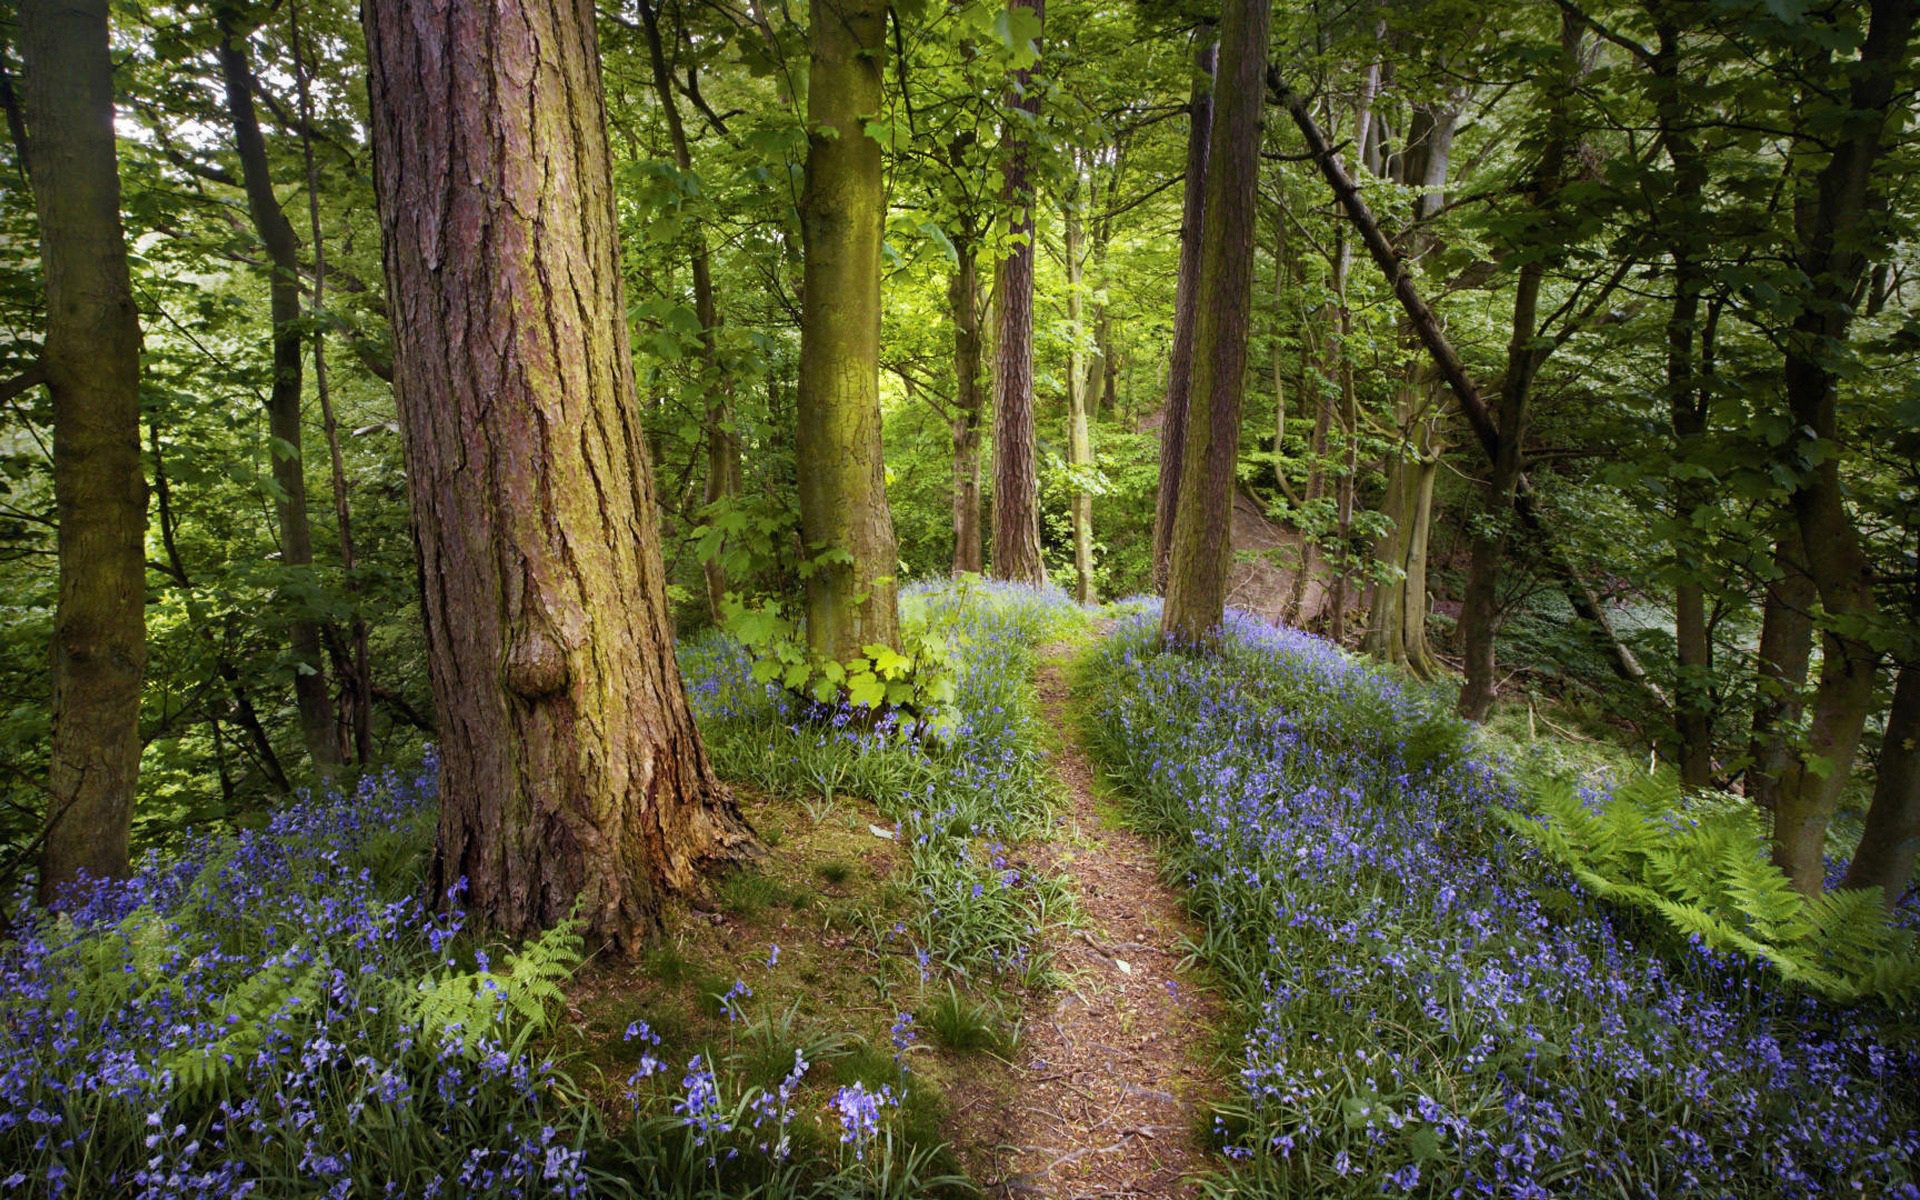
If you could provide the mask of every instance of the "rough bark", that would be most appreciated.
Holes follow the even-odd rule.
[[[1041,549],[1032,360],[1035,200],[1029,144],[1017,121],[1005,124],[1006,159],[1003,169],[1003,195],[1012,243],[1008,256],[998,264],[995,296],[996,338],[994,465],[991,574],[998,579],[1037,585],[1046,581]],[[1031,115],[1039,112],[1040,94],[1031,71],[1016,71],[1008,106]],[[1036,19],[1044,19],[1044,0],[1009,0],[1010,6],[1030,8]]]
[[[718,350],[719,315],[708,250],[703,234],[696,227],[690,234],[688,256],[709,401],[705,413],[706,466],[703,501],[708,508],[739,495],[742,475],[740,442],[732,426],[730,398],[724,383]],[[666,59],[655,3],[639,0],[638,5],[657,97],[662,110],[676,167],[685,174],[693,167],[690,145],[679,110],[673,78]],[[723,618],[723,603],[730,586],[723,563],[716,556],[703,563],[709,617],[717,624]]]
[[[1794,731],[1802,716],[1814,634],[1813,608],[1818,593],[1808,572],[1797,522],[1789,518],[1777,539],[1773,557],[1777,576],[1766,584],[1761,630],[1756,651],[1757,680],[1746,785],[1747,796],[1760,807],[1772,812],[1783,787],[1797,786],[1798,761],[1792,750]]]
[[[1845,343],[1853,316],[1852,299],[1869,264],[1869,247],[1887,233],[1873,228],[1875,168],[1887,150],[1889,119],[1895,96],[1908,84],[1914,66],[1908,49],[1920,4],[1912,0],[1874,0],[1860,57],[1850,65],[1849,121],[1795,215],[1796,264],[1808,283],[1800,311],[1785,342],[1784,383],[1794,434],[1784,449],[1785,461],[1802,475],[1791,499],[1808,566],[1824,610],[1822,666],[1805,753],[1810,766],[1776,799],[1773,858],[1806,894],[1817,894],[1823,885],[1825,832],[1852,766],[1871,699],[1878,657],[1869,633],[1877,618],[1871,566],[1846,502],[1840,471],[1836,350]]]
[[[1064,255],[1066,262],[1070,351],[1067,375],[1068,383],[1069,464],[1080,473],[1090,472],[1093,466],[1084,362],[1087,354],[1082,345],[1086,335],[1084,290],[1083,223],[1078,207],[1078,182],[1076,178],[1063,213]],[[1076,488],[1070,501],[1075,570],[1075,599],[1082,604],[1094,603],[1092,536],[1092,494],[1084,488]]]
[[[46,307],[42,360],[54,414],[53,467],[58,536],[58,590],[51,650],[52,722],[46,822],[37,887],[42,903],[54,903],[78,877],[120,877],[128,871],[130,824],[141,749],[138,719],[146,653],[144,544],[146,492],[139,451],[140,334],[120,213],[107,2],[103,0],[28,0],[19,10],[27,122],[33,151],[32,184],[39,221]]]
[[[350,497],[337,419],[333,403],[326,349],[325,299],[328,269],[320,203],[320,179],[314,145],[310,69],[304,57],[297,7],[288,13],[301,127],[300,140],[306,179],[313,266],[311,293],[312,345],[315,391],[329,453],[331,487],[341,563],[349,597],[355,609],[350,628],[351,659],[341,674],[341,701],[356,763],[363,769],[372,765],[372,688],[368,625],[357,604],[360,591],[352,526]]]
[[[1153,580],[1156,592],[1166,591],[1171,544],[1185,453],[1195,331],[1199,306],[1198,290],[1218,47],[1216,29],[1204,25],[1195,33],[1195,57],[1189,104],[1189,123],[1173,333],[1169,354],[1168,381],[1162,422],[1153,560]]]
[[[1844,888],[1881,887],[1883,900],[1890,910],[1912,888],[1916,855],[1920,850],[1920,667],[1904,663],[1898,672],[1877,769],[1876,783],[1859,844],[1840,885]]]
[[[953,445],[952,469],[953,475],[952,520],[954,535],[953,574],[978,573],[984,568],[980,448],[982,416],[981,362],[982,354],[978,282],[978,249],[973,237],[961,237],[954,240],[957,262],[950,277],[948,294],[954,333],[955,399],[951,421]]]
[[[626,318],[593,10],[586,1],[448,7],[433,0],[373,0],[364,8],[376,182],[395,332],[395,366],[442,764],[440,828],[428,884],[439,899],[466,881],[465,907],[490,929],[526,936],[578,912],[592,938],[629,951],[655,923],[663,894],[693,887],[703,867],[747,852],[752,836],[712,770],[692,720],[674,656],[653,481],[642,435]]]
[[[1268,50],[1269,6],[1266,0],[1227,0],[1222,15],[1215,111],[1211,127],[1198,290],[1209,299],[1197,316],[1189,413],[1162,628],[1176,642],[1194,646],[1208,641],[1217,633],[1223,617],[1231,555],[1231,521],[1250,316],[1258,167],[1263,109],[1262,81]]]
[[[246,48],[247,29],[238,10],[224,4],[218,9],[220,40],[217,52],[249,216],[267,253],[273,372],[268,401],[271,471],[276,486],[275,507],[279,528],[281,565],[295,572],[311,571],[313,556],[305,479],[301,407],[304,359],[299,250],[294,230],[276,195],[254,101],[251,69]],[[340,737],[327,680],[318,623],[301,613],[288,618],[290,648],[295,665],[293,686],[304,741],[315,768],[325,775],[341,763]]]
[[[880,111],[886,7],[877,0],[822,0],[812,19],[806,182],[801,207],[805,259],[796,446],[803,537],[811,555],[828,554],[806,580],[808,637],[814,653],[843,661],[859,655],[868,643],[898,643],[897,551],[885,488],[878,386],[880,310],[880,249],[884,211],[880,144],[865,134],[863,121]]]

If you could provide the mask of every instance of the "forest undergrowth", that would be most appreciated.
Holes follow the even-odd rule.
[[[606,969],[597,965],[570,987],[584,954],[571,924],[517,950],[466,934],[457,893],[432,906],[420,895],[436,802],[436,762],[289,804],[258,831],[197,836],[58,917],[33,909],[0,957],[0,1190],[11,1195],[270,1196],[913,1196],[964,1188],[943,1145],[938,1094],[915,1074],[928,1055],[989,1052],[1013,1034],[996,992],[1046,981],[1041,931],[1073,914],[1067,889],[1009,857],[1011,844],[1046,831],[1053,805],[1032,693],[1033,646],[1085,625],[1086,613],[1055,592],[966,583],[916,592],[908,614],[946,638],[958,667],[955,719],[947,733],[845,707],[808,706],[752,679],[750,657],[717,638],[683,647],[683,671],[720,769],[750,789],[747,809],[768,826],[769,857],[669,915],[668,925],[718,927],[719,941],[660,938],[639,966],[658,986],[617,1002],[652,1014],[606,1029]],[[753,919],[781,908],[790,928],[805,908],[817,946],[788,944],[784,981],[778,941],[743,941]],[[904,880],[831,857],[863,839],[905,859]],[[802,864],[821,895],[811,904],[774,867],[826,847],[826,860]],[[862,975],[872,982],[857,1004],[845,986]]]
[[[1636,909],[1602,902],[1501,818],[1534,810],[1512,776],[1435,705],[1324,641],[1232,616],[1215,657],[1167,652],[1151,618],[1125,623],[1085,660],[1089,741],[1144,825],[1161,835],[1168,869],[1206,929],[1198,952],[1217,972],[1239,1028],[1239,1093],[1218,1124],[1236,1168],[1208,1183],[1213,1194],[1604,1196],[1915,1194],[1920,1065],[1911,998],[1841,1005],[1786,982],[1767,960],[1715,949]],[[1745,852],[1764,854],[1756,833]]]

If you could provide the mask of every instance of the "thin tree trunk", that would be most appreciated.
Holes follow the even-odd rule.
[[[1034,264],[1035,196],[1027,138],[1016,123],[1007,122],[1004,137],[1008,147],[1003,176],[1003,198],[1009,210],[1009,233],[1015,240],[1008,256],[998,264],[996,287],[996,395],[991,572],[995,578],[1036,585],[1046,582],[1041,547],[1033,386],[1032,337]],[[1015,71],[1010,106],[1031,115],[1039,112],[1040,94],[1030,70]],[[1044,20],[1044,0],[1008,0],[1010,7],[1029,8],[1037,20]]]
[[[308,211],[313,250],[313,278],[311,297],[314,379],[330,458],[330,479],[345,585],[354,610],[350,633],[352,643],[350,668],[342,673],[342,698],[356,762],[363,770],[372,764],[371,716],[372,692],[368,625],[359,608],[360,589],[351,520],[350,500],[325,351],[325,292],[327,269],[324,232],[320,211],[320,182],[312,135],[313,121],[309,68],[304,58],[297,7],[288,12],[301,126],[300,138],[307,185]]]
[[[1257,185],[1263,101],[1261,82],[1268,54],[1269,6],[1266,0],[1227,0],[1223,8],[1215,114],[1211,126],[1199,287],[1208,300],[1197,316],[1189,414],[1162,629],[1175,642],[1197,646],[1213,638],[1222,623],[1232,549],[1230,536],[1251,303]]]
[[[276,195],[254,101],[246,40],[249,31],[234,8],[224,5],[218,11],[220,31],[218,54],[231,124],[251,220],[268,256],[273,375],[268,404],[271,470],[276,487],[275,506],[279,525],[281,565],[296,573],[310,573],[313,559],[305,480],[301,404],[303,385],[302,306],[298,246],[294,231]],[[315,768],[325,775],[341,764],[341,742],[326,675],[318,623],[305,614],[294,614],[287,623],[295,668],[293,684],[304,741]]]
[[[1777,539],[1773,557],[1778,577],[1767,583],[1756,655],[1757,675],[1746,794],[1759,806],[1771,813],[1783,788],[1797,786],[1798,757],[1792,751],[1793,732],[1802,716],[1814,634],[1813,608],[1818,593],[1808,572],[1797,523],[1789,516]]]
[[[396,371],[441,752],[441,823],[428,884],[436,900],[468,887],[460,902],[489,929],[519,937],[577,914],[592,938],[630,952],[656,923],[664,894],[691,888],[703,867],[747,853],[752,835],[712,770],[692,720],[675,660],[653,480],[639,425],[592,8],[586,4],[444,7],[431,0],[373,0],[364,7],[376,186],[395,323]]]
[[[1195,33],[1195,58],[1189,105],[1189,124],[1174,321],[1162,426],[1152,570],[1155,591],[1166,592],[1170,551],[1184,465],[1199,297],[1201,257],[1218,47],[1217,29],[1205,24]]]
[[[1912,888],[1916,855],[1920,850],[1920,667],[1903,663],[1898,672],[1879,760],[1875,788],[1857,849],[1840,886],[1844,888],[1881,887],[1884,904],[1890,909]]]
[[[718,307],[705,237],[696,227],[690,234],[689,254],[696,320],[699,324],[708,399],[705,415],[706,470],[703,500],[707,509],[739,495],[742,472],[739,440],[732,428],[731,406],[718,351]],[[661,37],[656,6],[648,0],[637,0],[657,97],[660,102],[676,166],[683,173],[692,172],[692,159]],[[724,564],[717,555],[703,562],[709,618],[718,624],[724,616],[724,599],[730,587]]]
[[[885,488],[878,378],[880,311],[880,249],[885,208],[880,144],[864,133],[864,121],[880,111],[886,7],[877,0],[821,0],[811,23],[812,60],[807,111],[811,132],[801,209],[805,259],[796,449],[803,535],[809,555],[831,552],[806,579],[808,635],[814,654],[841,662],[859,655],[867,644],[898,645],[897,550]]]
[[[1063,216],[1067,282],[1070,349],[1068,370],[1069,412],[1069,464],[1083,477],[1093,469],[1089,427],[1086,380],[1083,375],[1085,352],[1082,344],[1086,335],[1085,318],[1082,216],[1078,210],[1078,182],[1077,174],[1067,199]],[[1077,601],[1082,604],[1094,603],[1091,495],[1083,486],[1074,488],[1071,507]]]
[[[953,574],[978,573],[983,569],[983,544],[980,446],[982,417],[982,390],[980,384],[982,353],[978,287],[978,249],[974,238],[966,236],[954,240],[957,262],[949,280],[948,296],[954,329],[954,355],[956,387],[952,424],[953,452],[953,527],[954,533]]]
[[[140,758],[139,709],[146,657],[144,548],[146,492],[139,451],[139,380],[141,339],[120,212],[108,8],[106,0],[28,0],[19,10],[28,129],[34,153],[31,180],[38,214],[46,305],[46,332],[42,360],[54,414],[53,467],[58,536],[58,591],[51,649],[52,721],[46,820],[37,891],[42,903],[54,904],[76,879],[122,877],[129,869],[130,825]]]
[[[234,707],[235,719],[253,748],[253,756],[272,788],[283,795],[291,793],[291,785],[235,663],[219,645],[212,623],[197,595],[176,537],[177,525],[172,509],[171,494],[157,419],[150,417],[148,427],[149,447],[154,466],[153,497],[169,575],[181,590],[188,616],[214,662],[215,672],[227,688]]]
[[[1336,643],[1344,642],[1351,564],[1350,541],[1354,508],[1354,492],[1357,473],[1357,398],[1351,342],[1352,314],[1346,293],[1351,264],[1351,248],[1343,225],[1336,233],[1339,267],[1336,273],[1339,414],[1344,460],[1335,487],[1335,544],[1337,559],[1330,595],[1329,637]]]
[[[1821,670],[1804,762],[1793,789],[1782,789],[1775,807],[1773,859],[1805,894],[1816,895],[1824,884],[1824,835],[1849,775],[1871,701],[1878,656],[1865,631],[1878,620],[1871,566],[1846,503],[1840,471],[1837,380],[1832,365],[1832,347],[1846,342],[1852,318],[1851,300],[1869,263],[1862,225],[1878,202],[1873,189],[1874,167],[1888,148],[1886,132],[1895,97],[1911,64],[1908,49],[1919,5],[1910,0],[1872,0],[1867,34],[1849,86],[1850,122],[1818,176],[1814,194],[1796,206],[1796,259],[1810,290],[1785,344],[1784,380],[1793,433],[1781,456],[1792,470],[1809,461],[1791,500],[1806,558],[1826,616]]]

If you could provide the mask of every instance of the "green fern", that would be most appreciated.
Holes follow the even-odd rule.
[[[1501,811],[1503,821],[1601,899],[1657,915],[1683,936],[1772,965],[1785,980],[1841,1002],[1874,997],[1894,1003],[1920,995],[1920,961],[1916,961],[1914,934],[1892,926],[1877,890],[1841,891],[1808,900],[1765,855],[1765,830],[1749,808],[1687,807],[1671,777],[1637,777],[1619,785],[1602,805],[1590,808],[1565,781],[1540,786],[1532,813]]]
[[[456,1044],[471,1055],[488,1034],[516,1049],[532,1034],[547,1028],[552,1010],[565,999],[562,985],[584,958],[583,921],[570,917],[508,956],[500,970],[457,971],[450,968],[431,973],[403,990],[397,999],[408,1020],[443,1046]]]
[[[224,997],[213,1015],[226,1032],[212,1043],[173,1051],[161,1057],[160,1066],[173,1074],[176,1087],[183,1095],[194,1096],[221,1089],[260,1049],[271,1025],[306,1007],[317,1003],[324,960],[314,959],[298,969],[267,969],[249,975]]]

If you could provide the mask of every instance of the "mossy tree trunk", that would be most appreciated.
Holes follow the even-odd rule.
[[[1218,48],[1217,29],[1205,24],[1195,32],[1195,56],[1188,109],[1189,121],[1173,333],[1168,362],[1168,380],[1162,423],[1152,567],[1155,591],[1166,593],[1171,546],[1185,454],[1198,300],[1199,277]]]
[[[1912,888],[1916,855],[1920,853],[1920,667],[1908,662],[1900,667],[1883,736],[1874,790],[1858,847],[1840,886],[1846,888],[1880,887],[1889,910]]]
[[[1766,583],[1756,661],[1755,699],[1747,776],[1747,795],[1757,806],[1772,812],[1782,789],[1793,786],[1799,763],[1791,745],[1804,709],[1804,690],[1808,676],[1814,633],[1813,607],[1818,595],[1805,563],[1798,524],[1789,513],[1776,539],[1773,562],[1777,576]]]
[[[954,574],[983,571],[982,493],[981,488],[982,358],[977,239],[967,234],[953,239],[957,261],[949,279],[949,303],[954,330],[955,399],[951,421],[953,486],[952,513],[954,544],[951,567]]]
[[[593,10],[585,1],[444,7],[430,0],[371,0],[365,9],[376,186],[395,334],[395,369],[442,758],[440,826],[429,882],[438,899],[466,880],[465,904],[490,930],[527,936],[578,911],[593,939],[630,951],[655,923],[663,895],[692,887],[703,867],[745,853],[752,837],[711,768],[693,723],[673,653],[654,487],[641,428],[626,318]]]
[[[1852,766],[1872,699],[1879,654],[1871,639],[1878,619],[1872,567],[1849,509],[1840,472],[1837,357],[1849,334],[1855,295],[1865,276],[1870,247],[1885,240],[1875,186],[1875,168],[1887,151],[1894,98],[1911,85],[1913,61],[1908,49],[1920,5],[1910,0],[1874,0],[1860,57],[1849,66],[1846,135],[1819,143],[1831,152],[1795,211],[1796,264],[1808,287],[1785,343],[1784,382],[1793,435],[1783,449],[1782,462],[1801,476],[1791,500],[1807,563],[1824,612],[1821,668],[1804,760],[1791,788],[1782,788],[1775,806],[1773,859],[1805,894],[1817,894],[1823,886],[1825,834]]]
[[[1035,192],[1027,137],[1017,119],[1005,123],[1006,160],[1003,167],[1003,194],[1012,244],[997,268],[995,297],[996,339],[994,462],[991,574],[998,579],[1037,585],[1046,581],[1041,545],[1033,384],[1032,327],[1033,323]],[[1031,70],[1016,70],[1009,106],[1030,115],[1039,113],[1040,94]],[[1008,0],[1010,7],[1030,9],[1036,19],[1044,19],[1043,0]]]
[[[277,197],[254,100],[252,71],[245,41],[251,28],[237,9],[223,3],[218,11],[220,41],[217,51],[249,215],[267,254],[273,373],[267,406],[281,565],[295,572],[311,572],[313,555],[305,478],[301,407],[303,384],[302,284],[298,242],[293,227]],[[319,623],[305,612],[294,612],[286,621],[294,668],[293,685],[303,739],[316,769],[325,775],[342,762],[342,739],[328,684]]]
[[[1171,546],[1163,631],[1181,644],[1198,645],[1215,637],[1223,618],[1232,545],[1230,537],[1250,315],[1258,172],[1268,46],[1269,6],[1266,0],[1226,0],[1221,21],[1215,110],[1211,125],[1198,294],[1206,298],[1197,315],[1184,457]]]
[[[809,555],[825,556],[805,580],[808,638],[814,653],[842,660],[859,655],[867,643],[898,643],[897,550],[885,488],[879,387],[880,253],[884,215],[881,146],[865,133],[864,122],[880,112],[887,8],[877,0],[820,0],[811,17],[806,180],[801,203],[805,266],[797,410],[796,460],[803,536]]]
[[[54,410],[53,468],[58,534],[58,590],[51,650],[52,734],[45,833],[40,856],[39,897],[49,904],[83,872],[92,879],[122,876],[128,871],[130,823],[141,750],[139,709],[146,658],[144,542],[147,492],[140,461],[139,386],[141,339],[120,212],[108,11],[106,0],[26,0],[20,10],[26,109],[32,152],[32,183],[39,221],[46,304],[42,369]]]

